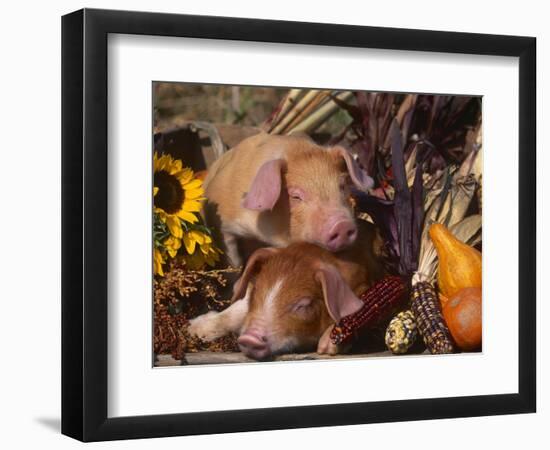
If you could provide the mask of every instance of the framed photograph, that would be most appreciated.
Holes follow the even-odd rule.
[[[536,290],[535,286],[536,38],[324,24],[84,9],[62,17],[62,287],[62,433],[83,441],[93,441],[536,412]]]

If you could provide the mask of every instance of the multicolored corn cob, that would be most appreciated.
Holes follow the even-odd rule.
[[[455,347],[451,335],[443,317],[439,300],[434,287],[431,283],[424,281],[420,281],[412,285],[411,300],[411,309],[414,315],[418,329],[423,338],[425,345],[432,354],[445,354],[455,352]]]
[[[377,324],[380,321],[388,317],[403,300],[408,288],[400,276],[387,276],[377,282],[363,293],[360,297],[365,305],[355,313],[344,317],[335,325],[330,335],[331,341],[335,344],[341,344],[350,340],[356,332],[366,327]]]
[[[418,334],[416,322],[412,311],[407,310],[399,313],[391,320],[386,330],[385,337],[385,342],[388,349],[395,354],[405,354],[415,342]]]

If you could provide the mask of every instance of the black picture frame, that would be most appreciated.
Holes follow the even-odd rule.
[[[62,17],[62,433],[83,441],[91,441],[341,425],[535,412],[536,406],[536,68],[536,38],[525,37],[262,20],[84,9]],[[108,383],[107,378],[107,244],[107,37],[109,33],[335,46],[519,57],[519,293],[519,380],[518,393],[447,398],[439,398],[208,412],[109,418],[107,414]]]

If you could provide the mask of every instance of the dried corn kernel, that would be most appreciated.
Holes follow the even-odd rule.
[[[427,282],[424,281],[413,284],[411,298],[411,309],[415,318],[418,330],[422,336],[428,350],[433,354],[437,354],[454,353],[455,347],[451,335],[442,315],[440,303],[433,285]]]
[[[406,353],[416,340],[418,332],[417,331],[417,326],[412,311],[409,310],[401,312],[391,320],[386,330],[385,337],[385,342],[388,349],[395,354],[402,354]]]
[[[406,286],[403,280],[397,276],[387,276],[377,282],[363,293],[360,297],[365,305],[355,313],[344,317],[335,325],[330,335],[331,341],[335,344],[340,344],[350,340],[354,334],[361,329],[375,324],[389,316],[402,301],[406,292]]]

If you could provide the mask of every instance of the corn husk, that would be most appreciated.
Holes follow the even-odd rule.
[[[429,225],[436,222],[444,224],[449,228],[463,219],[469,207],[472,200],[480,185],[481,179],[481,151],[471,152],[459,168],[450,168],[434,188],[430,189],[427,194],[425,200],[425,224],[422,239],[426,237]]]

